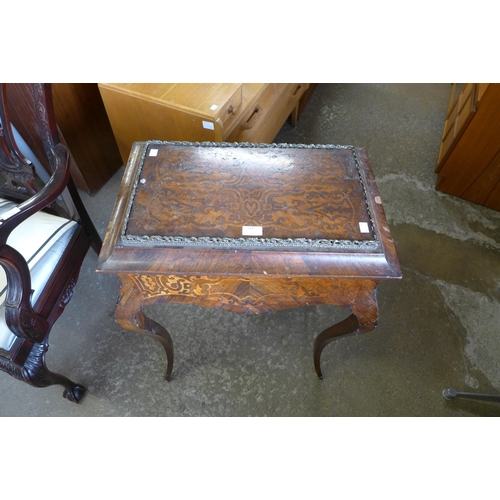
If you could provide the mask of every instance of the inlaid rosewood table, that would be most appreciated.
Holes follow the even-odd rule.
[[[323,348],[334,339],[345,334],[367,332],[376,326],[378,315],[375,286],[382,280],[401,278],[400,267],[366,150],[349,146],[264,144],[196,143],[150,141],[133,144],[99,260],[98,271],[118,275],[121,281],[120,297],[116,309],[116,320],[124,328],[150,336],[160,341],[167,354],[166,381],[171,378],[173,362],[173,342],[167,330],[144,314],[143,306],[161,302],[181,302],[246,314],[261,313],[306,305],[331,304],[349,309],[352,315],[318,334],[312,352],[316,373],[321,379],[320,358]]]

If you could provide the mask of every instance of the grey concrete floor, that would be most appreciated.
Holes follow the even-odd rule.
[[[380,283],[378,290],[380,316],[378,329],[364,335],[336,340],[322,352],[323,381],[316,378],[312,361],[312,343],[318,333],[347,314],[341,309],[330,306],[302,308],[255,316],[242,316],[183,304],[159,305],[148,308],[148,315],[167,327],[173,338],[176,352],[173,381],[163,382],[166,363],[161,345],[150,339],[121,329],[112,318],[120,286],[117,277],[96,274],[97,256],[88,254],[73,299],[52,331],[47,363],[50,368],[88,386],[88,392],[79,406],[62,398],[62,387],[35,389],[0,372],[0,416],[450,416],[499,416],[500,405],[462,400],[447,402],[440,393],[448,387],[471,392],[500,393],[500,343],[497,338],[500,315],[500,213],[436,191],[434,170],[450,89],[450,84],[320,84],[295,128],[286,123],[274,142],[346,144],[367,147],[403,271],[402,281]],[[100,233],[104,236],[122,174],[123,168],[95,196],[82,195]]]

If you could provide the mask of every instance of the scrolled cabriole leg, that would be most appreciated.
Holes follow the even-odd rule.
[[[161,343],[165,351],[167,358],[167,369],[165,377],[166,382],[171,381],[174,357],[173,341],[168,331],[161,325],[144,314],[142,310],[142,296],[132,280],[125,276],[120,276],[122,284],[120,298],[116,307],[115,314],[115,318],[118,324],[129,331],[134,331],[153,338]]]
[[[342,321],[326,329],[319,334],[315,340],[313,349],[314,363],[315,370],[319,378],[323,380],[323,377],[320,366],[320,362],[321,354],[325,346],[337,338],[344,335],[355,332],[359,326],[358,318],[353,313],[351,315]]]
[[[350,334],[356,334],[368,332],[372,330],[376,327],[378,319],[378,306],[376,298],[376,291],[374,288],[368,290],[364,293],[357,296],[349,308],[352,314],[342,321],[326,329],[319,334],[315,340],[313,350],[314,367],[319,379],[323,379],[323,376],[320,365],[321,355],[324,347],[337,338]]]

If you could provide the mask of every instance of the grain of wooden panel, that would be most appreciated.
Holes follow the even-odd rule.
[[[201,117],[185,111],[160,105],[153,101],[133,96],[129,96],[101,86],[101,92],[122,158],[126,162],[134,142],[153,140],[179,140],[202,141],[222,141],[222,131],[219,123],[214,123],[214,129],[212,130],[203,127]]]
[[[496,184],[494,188],[484,203],[484,205],[492,209],[500,211],[500,180],[497,180]]]
[[[500,84],[476,84],[476,111],[471,120],[466,123],[463,135],[453,142],[449,155],[444,162],[438,163],[438,172],[440,176],[435,187],[442,191],[500,211],[500,174],[499,167],[500,141]]]
[[[97,85],[93,83],[59,83],[53,85],[54,91],[54,103],[57,119],[61,130],[74,158],[89,193],[95,193],[106,183],[123,164],[116,143]]]
[[[488,163],[477,177],[473,180],[469,186],[461,195],[461,197],[472,202],[483,205],[490,206],[491,203],[495,203],[494,197],[490,197],[500,180],[500,149],[489,163]]]
[[[226,105],[241,105],[242,83],[205,83],[201,84],[195,83],[112,83],[108,84],[102,83],[100,87],[114,90],[140,98],[153,101],[161,105],[167,105],[174,108],[197,112],[208,119],[216,119]],[[212,109],[215,104],[218,108]]]
[[[489,83],[481,83],[479,84],[478,85],[478,101],[481,101],[482,98],[489,85]]]
[[[453,149],[458,143],[462,135],[476,112],[477,93],[476,84],[469,83],[460,88],[460,92],[456,96],[457,88],[456,83],[452,87],[452,92],[450,98],[448,113],[445,123],[435,172],[441,175],[441,171]]]
[[[439,171],[441,178],[438,182],[437,188],[446,192],[460,196],[478,176],[498,151],[500,134],[500,84],[490,84],[483,98],[483,103],[479,107],[472,120],[455,146]]]
[[[454,138],[456,138],[462,133],[463,133],[466,127],[472,118],[476,110],[475,104],[476,104],[475,98],[475,94],[470,90],[466,95],[461,94],[459,101],[458,109],[458,113],[455,122],[454,134]]]
[[[357,167],[350,149],[338,150],[334,156],[326,149],[291,149],[196,147],[164,144],[160,146],[154,160],[146,158],[140,175],[146,182],[137,184],[134,203],[129,215],[126,233],[131,235],[238,238],[242,237],[242,227],[253,226],[261,227],[265,238],[347,239],[369,240],[374,236],[369,224],[369,214],[358,175]],[[359,222],[367,223],[366,232],[361,232]]]

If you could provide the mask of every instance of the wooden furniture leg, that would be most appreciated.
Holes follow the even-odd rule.
[[[47,338],[44,342],[39,344],[35,343],[22,367],[17,366],[13,363],[0,358],[0,370],[5,372],[17,379],[25,382],[32,386],[40,388],[47,387],[53,385],[62,385],[64,388],[63,397],[75,403],[79,403],[85,394],[86,387],[77,384],[61,374],[50,371],[47,367],[45,361],[45,355],[48,349]]]
[[[62,385],[64,388],[63,397],[78,404],[83,397],[87,387],[75,383],[63,375],[53,372],[47,368],[45,361],[45,356],[49,346],[46,342],[42,344],[35,344],[28,357],[24,365],[23,371],[26,381],[37,387],[46,387],[52,385]]]
[[[170,335],[165,328],[144,314],[142,310],[143,302],[141,294],[134,282],[129,276],[120,275],[121,285],[120,297],[115,312],[115,318],[118,324],[127,330],[134,331],[158,340],[164,348],[167,358],[167,370],[165,378],[167,382],[171,379],[174,358],[173,343]]]
[[[315,340],[313,349],[314,363],[316,372],[319,378],[324,379],[320,367],[320,358],[324,347],[331,342],[341,336],[352,334],[364,333],[372,330],[376,327],[378,318],[378,306],[376,298],[376,289],[374,288],[358,296],[349,308],[352,314],[342,321],[326,329],[319,334]]]

